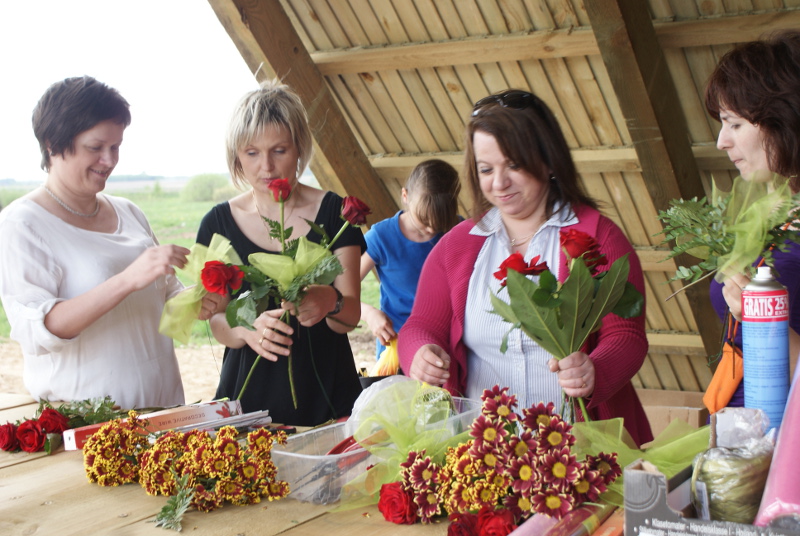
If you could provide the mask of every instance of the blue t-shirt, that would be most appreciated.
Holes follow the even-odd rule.
[[[403,211],[398,211],[394,216],[373,225],[365,235],[367,246],[367,253],[374,262],[380,282],[380,309],[391,319],[395,333],[399,331],[410,315],[422,267],[428,255],[444,233],[439,233],[427,242],[415,242],[405,237],[400,229],[399,218]],[[377,349],[376,356],[380,356],[385,347],[376,340]]]

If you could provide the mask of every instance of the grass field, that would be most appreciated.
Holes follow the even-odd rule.
[[[159,192],[155,194],[151,191],[117,192],[114,194],[128,198],[139,206],[147,217],[159,241],[163,244],[174,243],[188,248],[194,244],[197,231],[201,219],[215,203],[211,201],[203,202],[189,202],[181,200],[179,192]],[[362,300],[377,307],[379,300],[378,284],[373,274],[369,274],[362,284]],[[208,344],[209,336],[205,323],[196,322],[190,344]],[[0,339],[8,339],[10,327],[4,310],[0,306]],[[4,206],[19,195],[24,195],[25,191],[15,191],[16,195],[0,196]],[[193,284],[182,277],[184,284]],[[363,325],[356,329],[366,331]]]

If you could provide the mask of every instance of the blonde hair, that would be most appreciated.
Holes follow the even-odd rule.
[[[313,140],[306,111],[299,96],[289,86],[276,79],[263,82],[258,89],[245,94],[238,104],[232,116],[226,138],[226,155],[228,167],[234,185],[240,188],[247,183],[237,154],[238,150],[248,145],[270,125],[281,126],[289,130],[299,155],[296,175],[301,175],[310,161],[313,153]]]

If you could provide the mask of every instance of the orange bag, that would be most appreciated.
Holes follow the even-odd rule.
[[[739,385],[743,378],[743,362],[741,350],[732,346],[726,342],[723,348],[722,356],[710,383],[703,397],[703,401],[705,405],[712,414],[726,407]]]

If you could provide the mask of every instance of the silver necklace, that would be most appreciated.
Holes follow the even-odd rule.
[[[95,198],[96,204],[95,208],[91,214],[85,214],[75,210],[70,207],[52,192],[46,184],[44,186],[45,191],[62,207],[70,213],[80,217],[86,218],[90,218],[94,217],[98,214],[100,207],[99,199]]]
[[[517,245],[517,243],[523,244],[529,240],[534,236],[535,232],[527,236],[519,238],[509,238],[509,240],[511,248],[515,248]]]
[[[272,237],[270,233],[270,229],[265,220],[270,219],[262,215],[258,206],[254,190],[251,190],[253,200],[255,208],[260,220],[266,231],[271,240],[275,241],[279,239],[276,237]],[[294,206],[290,208],[288,216],[284,220],[284,226],[291,217],[294,207]]]

